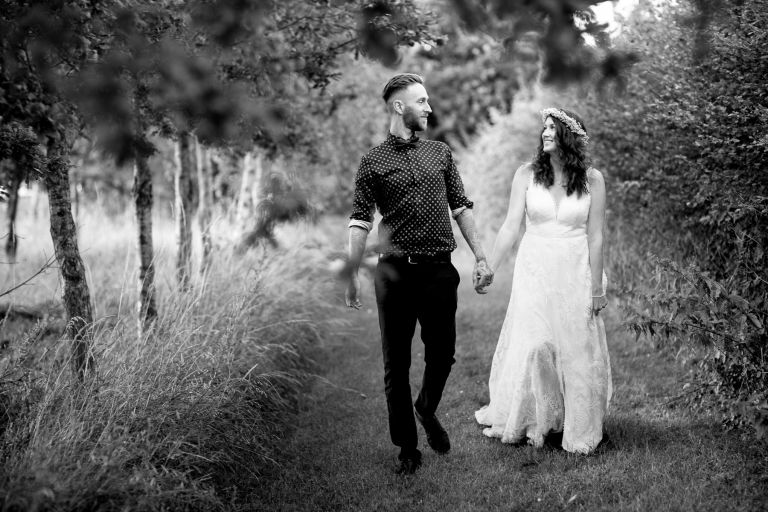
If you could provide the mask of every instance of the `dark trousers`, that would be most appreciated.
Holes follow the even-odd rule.
[[[385,260],[378,263],[375,278],[375,286],[383,350],[385,391],[387,401],[389,426],[392,442],[401,448],[401,453],[416,449],[418,440],[409,380],[409,372],[411,361],[411,344],[417,320],[421,327],[421,337],[424,344],[425,367],[421,389],[415,404],[416,410],[423,415],[434,415],[440,401],[444,387],[454,361],[456,332],[455,317],[457,306],[457,288],[460,280],[458,272],[450,262],[410,264],[401,260],[394,263]]]

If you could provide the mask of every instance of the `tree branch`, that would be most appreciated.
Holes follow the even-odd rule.
[[[25,280],[17,285],[9,289],[0,292],[0,297],[7,295],[27,284],[50,267],[51,267],[55,260],[55,256],[51,256],[43,265],[43,266]]]
[[[345,46],[357,41],[357,37],[353,38],[329,48],[328,51],[333,52],[340,49]]]

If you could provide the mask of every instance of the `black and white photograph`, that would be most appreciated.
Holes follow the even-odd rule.
[[[291,512],[339,511],[746,512],[768,508],[768,0],[0,0],[0,509],[4,512],[152,511]]]

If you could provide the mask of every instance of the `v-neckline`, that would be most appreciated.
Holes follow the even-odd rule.
[[[555,199],[554,193],[553,195],[549,187],[543,187],[550,198],[552,202],[554,210],[555,216],[555,221],[559,220],[559,211],[563,201],[567,196],[567,191],[564,195],[559,202]]]

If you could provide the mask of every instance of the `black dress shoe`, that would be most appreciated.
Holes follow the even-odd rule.
[[[395,468],[395,473],[401,475],[409,475],[413,474],[421,467],[422,463],[421,452],[417,450],[407,452],[401,451],[398,464]]]
[[[613,443],[609,436],[606,432],[603,432],[602,439],[595,448],[595,451],[599,450],[604,451],[613,447]]]
[[[559,432],[551,432],[546,435],[544,439],[544,444],[549,447],[555,450],[563,450],[562,443],[563,435],[563,431]]]
[[[435,415],[423,416],[417,411],[415,411],[415,415],[424,428],[429,446],[436,452],[442,454],[447,453],[450,449],[450,441],[447,433],[438,420]]]

